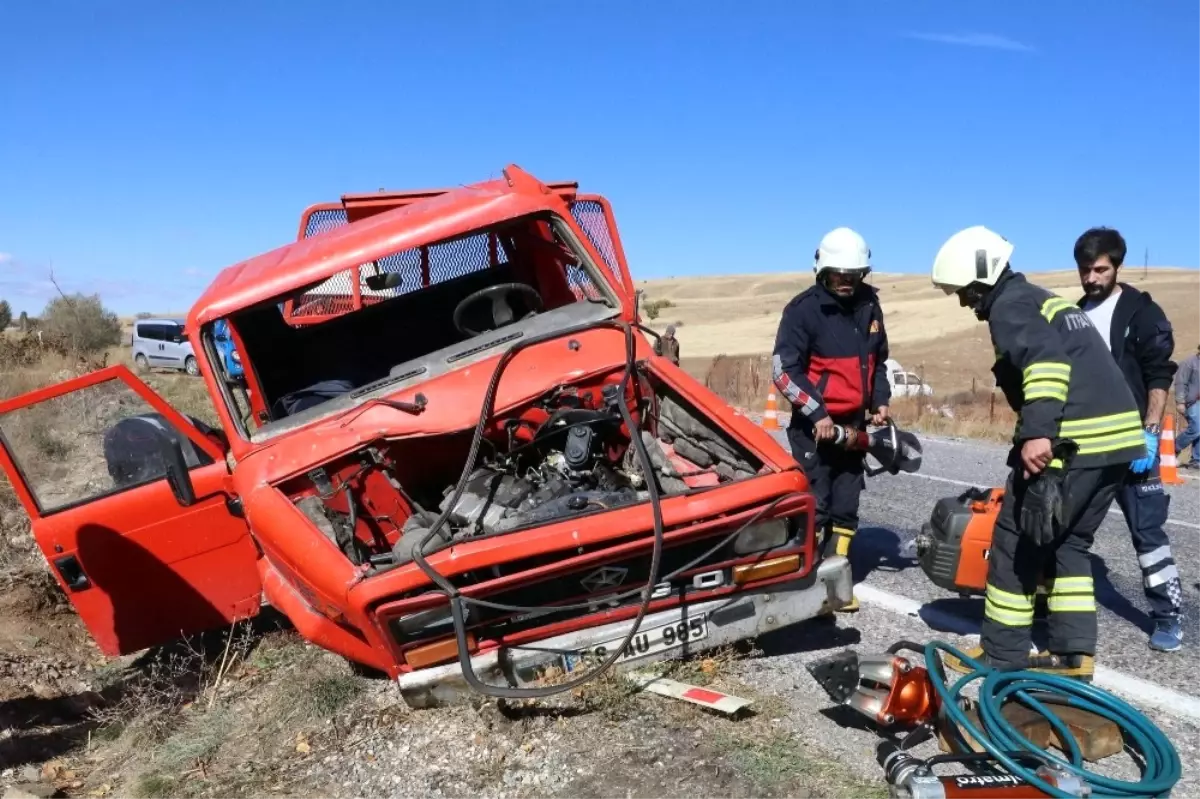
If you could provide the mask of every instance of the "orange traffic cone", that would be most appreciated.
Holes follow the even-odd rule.
[[[776,406],[776,395],[773,387],[768,393],[765,409],[763,415],[763,419],[762,428],[769,430],[781,430],[778,420]]]
[[[1179,476],[1175,445],[1173,414],[1167,412],[1164,416],[1160,440],[1160,475],[1162,484],[1177,485],[1184,484],[1184,479]]]

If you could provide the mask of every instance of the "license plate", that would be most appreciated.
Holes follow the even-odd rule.
[[[702,640],[708,637],[707,617],[695,617],[689,619],[650,628],[641,628],[632,638],[617,662],[635,659],[681,647],[686,643]],[[623,636],[593,646],[581,651],[579,655],[565,655],[564,660],[568,670],[573,669],[582,659],[593,663],[601,661],[610,656],[613,650],[623,642]]]

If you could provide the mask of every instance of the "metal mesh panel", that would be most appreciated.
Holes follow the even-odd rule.
[[[348,223],[346,212],[344,208],[316,210],[309,217],[307,221],[304,234],[305,238],[313,236],[344,225]]]
[[[428,247],[428,284],[433,285],[488,268],[492,264],[487,234],[480,234]],[[294,302],[290,317],[297,321],[335,316],[353,310],[353,269],[331,277],[308,291]],[[392,289],[372,290],[361,281],[377,270],[370,263],[358,266],[360,294],[364,305],[418,290],[426,286],[421,250],[413,248],[378,260],[378,271],[400,273],[403,285]],[[598,201],[583,200],[572,204],[571,211],[576,221],[600,253],[619,286],[621,281],[620,270],[602,206]],[[310,215],[305,226],[304,237],[311,237],[347,224],[346,210],[338,208],[317,210]],[[586,272],[578,266],[568,266],[566,276],[569,287],[576,299],[599,299],[602,295]],[[496,263],[501,264],[508,262],[503,247],[496,245]]]
[[[585,270],[575,265],[568,265],[566,271],[567,282],[572,292],[577,300],[589,299],[594,300],[601,300],[603,296]]]
[[[434,285],[489,268],[491,263],[488,234],[478,234],[453,241],[430,246],[428,250],[428,285]],[[402,285],[390,289],[372,290],[361,281],[376,272],[375,266],[369,263],[358,266],[360,294],[365,305],[425,288],[425,276],[420,249],[409,249],[377,260],[379,272],[401,274]],[[296,319],[334,315],[353,310],[353,269],[333,276],[306,292],[294,306],[291,318]],[[508,262],[504,249],[496,245],[496,264]],[[325,220],[315,222],[315,213],[306,228],[306,232],[322,224],[336,226]]]
[[[619,286],[623,283],[620,269],[602,205],[595,200],[580,200],[571,204],[571,212],[578,224],[601,255],[614,278],[615,284]]]

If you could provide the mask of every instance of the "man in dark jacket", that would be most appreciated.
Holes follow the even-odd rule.
[[[955,234],[940,248],[932,267],[932,282],[988,323],[996,358],[992,373],[1018,418],[1008,462],[1011,470],[993,530],[980,649],[972,654],[997,667],[1044,668],[1089,680],[1093,674],[1098,625],[1089,548],[1133,461],[1145,456],[1146,447],[1136,403],[1120,371],[1088,317],[1072,303],[1030,282],[1010,267],[1012,244],[988,229],[978,225]],[[1035,594],[1042,583],[1048,585],[1049,652],[1030,655]],[[964,666],[955,659],[946,664],[959,671]]]
[[[657,355],[663,356],[672,361],[675,365],[679,365],[679,343],[675,337],[675,325],[668,325],[664,335],[659,338],[655,343],[654,348]]]
[[[794,458],[802,465],[816,500],[814,527],[825,553],[847,556],[857,528],[860,493],[865,484],[863,453],[848,451],[834,443],[835,424],[864,430],[868,419],[877,426],[888,420],[890,393],[884,363],[888,357],[888,343],[876,290],[862,281],[870,269],[870,252],[860,234],[847,228],[836,228],[822,239],[815,255],[816,284],[795,297],[783,310],[773,354],[773,379],[780,393],[794,406],[787,434]],[[858,610],[856,598],[842,611]]]
[[[1180,610],[1183,591],[1164,526],[1169,514],[1170,499],[1162,484],[1157,456],[1163,415],[1176,366],[1171,358],[1175,345],[1171,323],[1150,295],[1118,280],[1127,245],[1118,231],[1106,228],[1093,228],[1080,235],[1073,250],[1084,294],[1078,302],[1104,340],[1120,368],[1136,402],[1143,426],[1148,455],[1133,462],[1116,496],[1129,528],[1143,575],[1144,592],[1151,607],[1155,627],[1148,643],[1154,650],[1173,651],[1180,649],[1183,632]]]

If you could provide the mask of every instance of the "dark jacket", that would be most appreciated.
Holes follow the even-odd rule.
[[[675,364],[679,365],[679,343],[675,337],[671,336],[663,335],[655,342],[654,347],[655,353],[661,356],[665,356]]]
[[[1083,468],[1131,462],[1145,455],[1144,434],[1136,403],[1119,367],[1088,317],[1076,305],[1026,280],[1022,273],[1005,271],[983,305],[983,315],[988,321],[996,357],[992,373],[1018,418],[1009,464],[1016,467],[1023,441],[1036,438],[1069,439],[1079,446],[1071,466]]]
[[[792,426],[810,425],[829,415],[837,421],[862,421],[865,415],[890,401],[890,388],[883,363],[888,359],[888,342],[876,288],[864,285],[849,302],[844,302],[821,285],[817,284],[795,297],[783,310],[773,354],[773,380],[780,392],[797,410],[792,415]]]
[[[1171,359],[1175,346],[1172,327],[1161,308],[1148,294],[1121,282],[1109,335],[1111,351],[1130,388],[1142,419],[1146,415],[1149,391],[1154,388],[1169,391],[1177,366]],[[1086,296],[1076,303],[1082,308],[1085,302]]]

